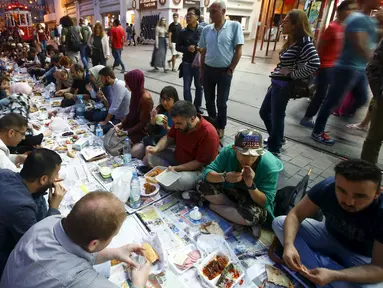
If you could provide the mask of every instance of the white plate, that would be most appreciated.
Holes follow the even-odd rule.
[[[150,183],[148,184],[153,185],[157,188],[154,190],[155,191],[149,194],[146,194],[145,191],[144,184],[148,182],[145,181],[145,179],[141,179],[144,181],[140,181],[140,184],[141,196],[148,197],[154,196],[155,195],[159,192],[160,186],[161,185],[157,184]]]
[[[192,268],[197,266],[201,261],[203,259],[203,255],[201,251],[196,248],[194,244],[190,244],[179,250],[171,254],[169,258],[168,257],[169,263],[169,265],[173,270],[175,272],[179,275],[183,274],[184,273]],[[174,259],[177,255],[177,254],[182,252],[183,253],[187,254],[195,250],[199,251],[200,255],[201,253],[201,258],[194,263],[194,265],[189,268],[184,270],[180,270],[176,265],[177,264],[173,263]]]
[[[133,167],[121,166],[123,167],[118,167],[114,169],[113,170],[111,174],[113,180],[116,180],[121,176],[128,173],[132,173],[134,172],[134,168]]]

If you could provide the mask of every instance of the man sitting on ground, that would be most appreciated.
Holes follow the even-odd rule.
[[[141,254],[143,249],[139,244],[131,244],[116,248],[106,248],[114,237],[119,231],[126,217],[124,206],[111,192],[90,192],[77,202],[67,217],[57,216],[49,217],[33,226],[21,239],[9,257],[0,284],[0,288],[16,287],[20,288],[39,287],[59,288],[64,287],[91,287],[114,288],[118,287],[93,269],[93,265],[102,263],[112,260],[118,260],[140,269],[132,269],[132,281],[135,288],[144,288],[146,284],[152,266],[149,261],[140,266],[133,262],[129,255],[133,252]]]
[[[58,208],[66,192],[65,188],[57,181],[61,163],[61,158],[56,152],[46,149],[41,148],[33,151],[29,154],[19,175],[7,169],[0,169],[0,269],[0,275],[1,275],[9,255],[19,240],[27,230],[40,220],[50,215],[59,214]],[[47,209],[44,194],[47,189],[49,189],[49,210]],[[6,287],[19,287],[10,285]]]
[[[90,79],[89,75],[80,64],[72,64],[70,68],[70,73],[73,80],[72,84],[70,88],[63,89],[56,92],[56,96],[64,96],[64,99],[61,104],[62,107],[67,107],[75,104],[77,95],[86,95],[83,99],[90,99],[89,93],[86,88],[86,85],[90,83]]]
[[[177,101],[174,105],[170,113],[173,121],[173,126],[166,135],[159,141],[155,147],[149,145],[146,149],[148,156],[148,161],[151,166],[169,166],[169,169],[179,173],[181,177],[167,189],[170,191],[184,191],[194,189],[197,182],[201,176],[201,169],[212,162],[218,153],[219,140],[217,132],[213,125],[197,114],[196,108],[192,103],[185,101]]]
[[[267,218],[273,219],[273,205],[278,182],[279,172],[283,169],[283,165],[281,161],[269,152],[264,150],[262,136],[258,131],[247,129],[238,132],[235,137],[235,141],[234,145],[230,145],[223,148],[217,157],[211,164],[207,166],[204,172],[204,178],[205,182],[199,185],[198,191],[202,193],[205,199],[210,202],[210,208],[217,213],[230,221],[241,225],[252,226],[254,233],[258,234],[259,230],[259,225],[265,222]]]
[[[284,247],[283,259],[288,267],[300,273],[314,283],[320,286],[333,287],[383,287],[383,196],[381,192],[381,172],[378,167],[362,160],[347,160],[338,164],[335,168],[335,178],[331,177],[314,186],[308,193],[290,212],[287,216],[280,216],[273,221],[273,230]],[[309,218],[317,213],[321,209],[325,217],[325,222],[319,222]],[[378,285],[366,285],[378,283]],[[350,283],[359,283],[354,285]]]
[[[131,95],[126,86],[125,82],[116,78],[115,74],[111,67],[105,67],[99,71],[100,80],[104,86],[110,86],[110,106],[105,120],[99,123],[102,127],[106,134],[112,126],[107,122],[111,121],[115,124],[121,122],[129,112],[130,99]]]
[[[23,164],[25,160],[26,156],[24,155],[18,155],[10,154],[10,150],[7,146],[11,147],[15,147],[23,140],[24,140],[28,125],[27,121],[24,117],[19,114],[15,113],[9,113],[0,118],[0,169],[8,169],[18,173],[19,169],[17,167],[18,164]]]

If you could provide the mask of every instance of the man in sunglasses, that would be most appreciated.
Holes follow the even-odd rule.
[[[24,155],[18,155],[10,154],[10,151],[8,147],[16,147],[21,141],[25,139],[25,134],[27,130],[27,121],[24,117],[19,114],[15,113],[10,113],[0,118],[0,169],[8,169],[18,173],[19,168],[18,170],[17,165],[19,164],[23,164],[25,160],[26,156]]]
[[[202,193],[205,199],[210,202],[210,209],[231,222],[242,225],[251,227],[253,234],[259,236],[260,229],[260,224],[264,223],[267,219],[271,222],[273,218],[273,205],[278,182],[279,172],[283,170],[283,165],[281,161],[263,148],[263,136],[258,132],[251,129],[246,129],[238,132],[235,137],[235,141],[234,145],[229,145],[223,148],[217,157],[204,171],[204,182],[197,185],[197,190]]]

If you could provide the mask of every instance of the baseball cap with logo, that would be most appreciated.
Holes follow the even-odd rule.
[[[234,146],[236,147],[237,151],[243,155],[257,156],[261,156],[265,154],[264,148],[263,145],[263,138],[261,134],[255,130],[251,129],[249,129],[239,130],[235,137],[235,141]]]

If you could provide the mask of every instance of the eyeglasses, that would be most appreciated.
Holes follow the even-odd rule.
[[[22,135],[24,138],[26,136],[26,132],[28,131],[22,132],[15,129],[11,129],[18,133]]]

